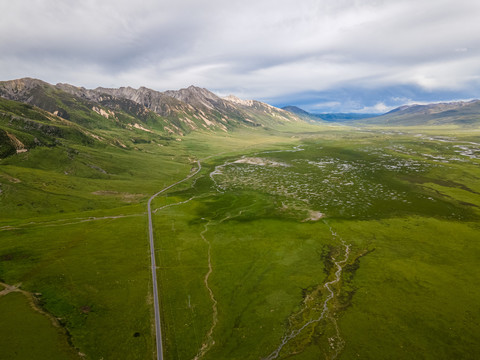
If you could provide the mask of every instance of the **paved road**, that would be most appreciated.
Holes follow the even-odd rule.
[[[161,325],[158,292],[156,267],[155,252],[152,220],[151,203],[153,199],[162,193],[179,184],[187,180],[197,174],[201,169],[201,164],[199,160],[197,161],[198,169],[183,179],[177,182],[166,187],[152,196],[148,201],[148,212],[149,234],[150,247],[151,259],[151,264],[153,287],[155,318],[156,340],[157,360],[163,360],[163,351],[162,342]]]

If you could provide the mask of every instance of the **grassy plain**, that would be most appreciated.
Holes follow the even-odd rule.
[[[230,133],[193,133],[179,140],[139,143],[129,149],[101,145],[85,146],[74,143],[48,148],[38,148],[0,160],[0,281],[9,284],[22,283],[21,288],[38,296],[44,309],[59,319],[69,336],[53,333],[48,341],[70,342],[76,353],[84,353],[87,359],[153,359],[154,347],[146,214],[146,202],[150,195],[188,175],[196,159],[201,159],[203,168],[200,174],[154,200],[154,222],[166,359],[283,359],[353,358],[426,359],[474,358],[480,350],[480,328],[478,262],[480,255],[480,169],[480,133],[449,129],[360,129],[306,126],[300,129],[284,128],[278,131],[247,130]],[[22,317],[38,316],[24,304],[5,305],[4,300],[20,294],[11,293],[0,299],[0,305],[25,309],[7,313],[6,324],[18,324]],[[21,341],[34,343],[39,341],[32,330]],[[30,359],[27,349],[17,359]],[[44,322],[32,328],[48,327]]]

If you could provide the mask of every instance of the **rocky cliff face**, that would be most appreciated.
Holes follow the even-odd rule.
[[[222,99],[216,95],[206,89],[193,86],[175,91],[170,90],[163,93],[166,95],[193,106],[204,107],[211,109],[218,108],[226,108],[226,102]]]

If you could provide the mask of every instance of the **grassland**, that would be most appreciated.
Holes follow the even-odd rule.
[[[181,140],[139,143],[129,149],[100,145],[89,146],[65,142],[66,146],[42,147],[0,161],[0,280],[9,285],[21,283],[22,290],[37,294],[42,309],[56,317],[66,332],[57,332],[43,317],[33,329],[50,328],[47,340],[38,339],[35,332],[25,334],[21,341],[42,344],[71,344],[50,358],[67,358],[83,353],[87,359],[153,359],[154,348],[145,201],[155,192],[187,175],[198,158],[204,167],[200,174],[154,200],[154,222],[166,359],[316,359],[320,358],[413,359],[474,359],[480,350],[480,328],[478,262],[480,255],[480,169],[480,133],[448,129],[385,129],[313,128],[294,129],[286,127],[278,131],[260,129],[230,133],[192,133]],[[18,309],[3,316],[3,330],[16,328],[24,318],[41,318],[17,292],[0,297],[0,307]],[[26,349],[17,359],[29,359],[32,355]]]

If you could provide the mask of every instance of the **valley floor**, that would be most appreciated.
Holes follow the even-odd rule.
[[[23,316],[34,329],[49,329],[48,339],[39,343],[34,331],[17,340],[33,344],[11,358],[28,359],[31,354],[59,349],[53,358],[153,359],[155,344],[153,300],[149,257],[147,201],[150,196],[190,174],[189,178],[155,197],[151,203],[165,359],[384,359],[473,359],[480,350],[480,328],[478,262],[480,255],[480,135],[473,132],[444,135],[423,129],[399,130],[326,128],[317,132],[289,133],[271,138],[265,135],[249,139],[196,135],[157,154],[141,154],[131,161],[130,173],[115,178],[66,181],[47,166],[33,171],[20,162],[3,164],[0,176],[2,208],[8,216],[0,220],[0,294],[7,292],[8,283],[35,295],[40,307],[57,319],[65,333],[59,332],[16,291],[0,297],[0,308],[16,310],[0,319],[0,346],[15,355],[15,328]],[[114,174],[108,167],[109,152],[101,154],[99,166]],[[69,203],[68,185],[80,200],[75,204]],[[196,161],[201,160],[202,170],[194,175]]]

